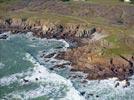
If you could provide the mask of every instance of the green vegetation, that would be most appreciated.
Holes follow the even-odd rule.
[[[39,20],[63,24],[64,25],[69,23],[76,24],[84,24],[88,26],[86,27],[96,26],[94,27],[99,27],[105,30],[108,35],[109,36],[104,39],[109,42],[108,43],[112,45],[112,47],[110,48],[106,48],[104,51],[105,54],[110,56],[112,55],[125,54],[129,55],[130,54],[134,54],[134,50],[133,41],[134,40],[132,36],[134,35],[134,25],[130,26],[116,25],[110,24],[106,18],[102,16],[97,16],[99,15],[97,11],[97,13],[98,15],[93,16],[96,12],[93,10],[88,8],[88,5],[87,8],[82,4],[86,4],[87,5],[88,3],[93,4],[91,3],[107,6],[109,6],[107,10],[109,11],[116,5],[121,5],[134,6],[127,3],[124,3],[119,0],[87,0],[84,2],[74,2],[71,0],[61,0],[65,2],[62,2],[58,3],[58,5],[55,7],[50,9],[46,8],[44,9],[42,8],[47,6],[45,4],[39,5],[35,7],[25,7],[24,5],[24,8],[14,11],[9,10],[9,5],[11,6],[17,2],[21,1],[19,0],[0,0],[0,18],[6,18],[4,19],[11,18],[18,18],[32,20]],[[63,8],[61,8],[60,9],[59,4],[62,3],[60,6],[62,7],[63,5]],[[121,18],[123,14],[122,14],[118,16],[121,16]],[[110,14],[110,18],[112,15],[113,14]],[[61,10],[63,12],[58,12]],[[80,14],[84,14],[82,15],[80,17]],[[122,20],[118,20],[122,22],[123,18]],[[59,7],[57,10],[57,6]],[[134,1],[134,0],[132,1],[133,3]]]
[[[106,56],[110,55],[109,56],[113,55],[111,56],[123,54],[124,55],[134,55],[134,46],[133,45],[134,41],[134,37],[133,39],[132,34],[134,34],[133,32],[130,36],[130,34],[125,34],[121,33],[123,34],[119,33],[121,34],[117,33],[119,34],[112,34],[105,38],[112,46],[111,47],[104,50]]]
[[[60,0],[64,2],[66,2],[71,0]]]
[[[97,3],[108,4],[116,4],[121,2],[118,0],[85,0],[93,3]]]
[[[19,0],[0,0],[0,3],[4,4],[2,3],[9,4],[14,3],[18,1],[21,1]]]

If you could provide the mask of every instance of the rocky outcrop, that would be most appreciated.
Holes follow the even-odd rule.
[[[83,41],[85,42],[81,41],[84,39],[87,40],[92,38],[93,34],[98,31],[100,33],[102,32],[95,27],[87,27],[86,25],[82,24],[83,25],[75,24],[68,24],[64,25],[52,23],[47,22],[40,20],[32,21],[34,20],[26,19],[18,19],[12,18],[8,18],[6,19],[0,19],[0,31],[1,33],[7,31],[11,31],[13,34],[20,33],[33,32],[33,35],[43,38],[49,38],[64,39],[72,43],[75,43],[80,46],[81,45],[85,44],[87,42]]]
[[[96,48],[101,48],[99,43],[101,43],[100,38],[103,34],[105,32],[101,29],[97,27],[88,27],[85,25],[72,24],[64,25],[52,23],[47,22],[39,20],[33,21],[29,19],[15,19],[9,18],[7,19],[1,19],[0,22],[0,31],[1,33],[5,31],[10,31],[14,34],[20,33],[33,32],[33,35],[43,38],[49,38],[64,39],[69,42],[74,43],[76,48],[73,47],[71,50],[71,48],[66,52],[59,53],[59,55],[55,58],[60,59],[64,59],[70,61],[71,61],[71,65],[74,67],[70,70],[73,71],[82,71],[86,73],[88,73],[88,79],[103,79],[111,77],[118,77],[119,79],[123,79],[127,78],[132,75],[133,75],[134,71],[134,60],[132,56],[131,59],[129,59],[121,55],[119,55],[119,57],[108,59],[102,58],[98,55],[104,55],[101,53],[96,53],[98,49]],[[53,57],[55,54],[52,54],[50,55],[44,55],[45,58]],[[6,38],[5,34],[1,37],[0,38],[2,39]],[[96,34],[99,38],[99,41],[98,39],[94,39],[96,38],[95,36]],[[63,65],[58,65],[58,67],[61,66]]]
[[[106,58],[108,59],[99,56],[97,53],[92,53],[95,52],[95,49],[92,48],[92,45],[91,47],[87,46],[83,46],[85,47],[80,47],[68,50],[67,52],[60,52],[58,56],[57,55],[57,59],[64,59],[72,62],[71,66],[72,65],[73,66],[71,70],[72,71],[81,71],[88,74],[87,79],[104,79],[108,78],[117,77],[121,80],[127,79],[129,76],[133,75],[134,69],[134,61],[133,56],[127,58],[121,55],[117,56],[119,57],[110,58],[112,59]]]

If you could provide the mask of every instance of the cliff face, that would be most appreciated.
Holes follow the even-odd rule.
[[[49,38],[66,39],[73,38],[73,39],[81,37],[82,38],[90,38],[92,34],[96,32],[98,30],[94,27],[87,27],[86,25],[82,24],[69,24],[69,23],[65,25],[53,23],[50,23],[46,21],[40,20],[32,21],[34,20],[23,19],[17,18],[19,19],[12,18],[14,19],[8,18],[10,19],[4,19],[6,20],[2,19],[0,21],[0,31],[2,32],[7,31],[11,31],[13,33],[26,32],[30,31],[34,33],[36,35],[43,38],[44,37]]]

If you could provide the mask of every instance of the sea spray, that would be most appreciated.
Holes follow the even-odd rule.
[[[72,72],[66,67],[70,67],[72,66],[66,64],[64,68],[54,68],[53,70],[49,70],[49,68],[53,68],[55,64],[61,64],[67,62],[63,60],[56,60],[54,57],[50,58],[46,58],[40,57],[42,53],[46,54],[50,54],[54,52],[57,53],[57,52],[66,50],[69,45],[62,41],[63,40],[48,39],[44,39],[33,37],[31,33],[27,34],[17,34],[9,36],[10,37],[5,40],[0,40],[0,48],[1,46],[0,54],[2,57],[0,60],[0,62],[2,65],[0,72],[1,75],[5,69],[10,68],[9,72],[8,71],[4,71],[9,73],[3,74],[5,75],[0,77],[0,91],[2,91],[0,95],[0,99],[6,99],[8,100],[17,99],[25,100],[34,98],[38,100],[43,99],[41,98],[48,100],[60,100],[58,99],[65,100],[84,100],[82,99],[91,100],[133,100],[134,96],[133,97],[134,91],[134,78],[132,75],[130,82],[130,86],[123,88],[125,81],[121,82],[114,78],[115,79],[95,80],[89,80],[85,79],[85,77],[84,73],[78,72]],[[117,82],[119,82],[119,86],[115,87],[115,86]],[[11,67],[12,63],[16,63],[13,66],[12,65]],[[3,58],[6,57],[6,60]]]
[[[54,84],[65,84],[68,88],[67,96],[64,98],[61,99],[64,100],[84,100],[84,98],[80,96],[78,91],[76,90],[75,89],[72,84],[70,80],[65,79],[65,78],[54,73],[50,73],[45,67],[41,65],[37,62],[36,61],[31,55],[27,53],[26,56],[28,59],[28,60],[32,62],[35,66],[34,69],[35,67],[33,75],[30,76],[32,77],[27,77],[25,78],[31,81],[35,81],[35,78],[39,77],[37,78],[42,79],[44,80],[44,78],[46,82],[47,81],[54,82]]]

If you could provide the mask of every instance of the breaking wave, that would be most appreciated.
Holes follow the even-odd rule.
[[[36,98],[42,96],[48,96],[48,95],[53,93],[55,89],[55,95],[57,92],[60,98],[58,99],[65,100],[84,100],[84,99],[80,94],[73,86],[70,80],[66,79],[58,74],[49,72],[49,70],[42,65],[41,65],[28,53],[26,53],[26,59],[34,64],[34,66],[32,70],[25,73],[26,76],[19,80],[19,82],[16,76],[20,76],[21,77],[25,74],[23,73],[11,75],[10,77],[5,77],[1,79],[1,85],[10,85],[8,84],[15,82],[13,81],[18,81],[21,85],[33,83],[38,83],[40,84],[38,88],[32,90],[26,91],[20,91],[22,92],[17,91],[13,91],[13,92],[8,94],[5,98],[9,99],[9,97],[15,98],[16,97],[20,99],[24,99],[26,100],[30,98]],[[67,94],[63,97],[58,93],[60,92],[65,92],[62,94]],[[28,83],[24,82],[23,79],[28,80]],[[59,89],[63,88],[62,89],[62,90]]]

